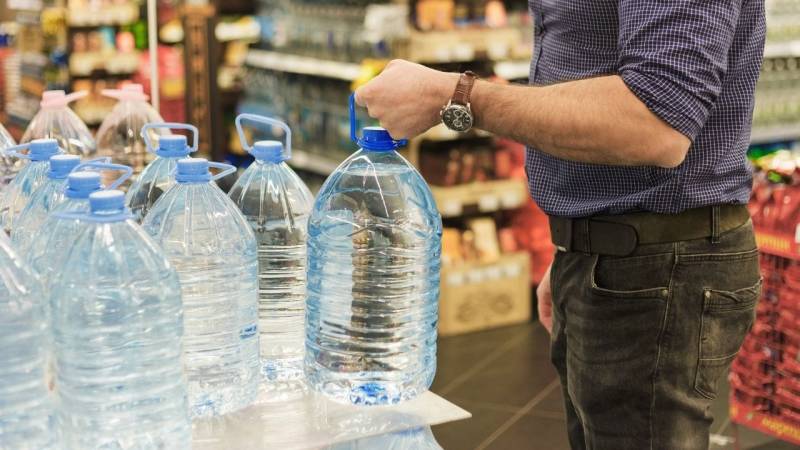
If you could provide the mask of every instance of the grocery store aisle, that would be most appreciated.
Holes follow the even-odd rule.
[[[437,377],[431,390],[473,413],[473,419],[433,427],[437,441],[447,450],[569,450],[566,436],[561,394],[556,375],[548,360],[548,335],[539,324],[527,324],[517,326],[440,339]],[[727,387],[712,408],[715,414],[711,450],[789,450],[795,447],[742,427],[731,424],[727,415]]]

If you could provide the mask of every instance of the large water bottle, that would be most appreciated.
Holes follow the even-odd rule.
[[[124,177],[128,176],[130,167],[95,162],[86,165],[95,171],[74,171],[68,177],[63,201],[55,206],[40,227],[41,233],[37,234],[28,246],[24,255],[31,268],[38,274],[43,283],[45,298],[49,298],[49,294],[61,271],[63,264],[76,237],[85,224],[81,220],[63,218],[59,213],[89,213],[89,195],[102,189],[101,176],[96,170],[103,170],[103,166],[107,166],[108,170],[118,170],[125,171]],[[48,300],[46,307],[48,314],[50,309]]]
[[[134,215],[134,219],[140,223],[161,195],[175,184],[174,175],[178,160],[185,158],[197,150],[199,136],[197,128],[189,124],[171,123],[159,123],[155,124],[147,124],[142,127],[141,134],[146,143],[146,147],[149,151],[153,151],[153,144],[151,140],[151,130],[159,128],[190,130],[193,134],[193,147],[188,147],[186,137],[181,135],[160,136],[158,143],[158,147],[155,151],[156,157],[143,171],[127,192],[126,202]]]
[[[351,135],[361,148],[342,163],[326,181],[318,195],[309,223],[309,247],[306,374],[312,387],[337,400],[361,404],[390,404],[415,397],[430,388],[435,372],[440,260],[442,224],[431,191],[417,170],[395,151],[404,142],[393,140],[386,130],[378,127],[366,127],[361,138],[356,137],[354,102],[350,97]]]
[[[88,94],[85,90],[66,94],[63,90],[44,91],[40,105],[40,109],[30,122],[20,142],[26,143],[36,139],[49,138],[56,139],[61,147],[68,153],[90,158],[96,154],[96,144],[91,132],[83,121],[68,107],[69,103],[84,97]]]
[[[135,173],[140,173],[152,158],[152,154],[147,151],[146,143],[141,132],[145,124],[152,123],[164,123],[163,119],[160,115],[147,101],[147,97],[141,84],[128,84],[120,89],[108,89],[102,91],[103,95],[120,100],[103,121],[97,133],[97,146],[99,155],[112,157],[115,161],[132,167]],[[170,134],[169,130],[164,128],[149,128],[150,139]]]
[[[59,438],[64,450],[119,449],[190,449],[191,431],[181,359],[182,316],[180,287],[177,275],[155,243],[133,220],[124,203],[124,193],[111,190],[90,194],[90,213],[56,213],[68,220],[79,220],[85,224],[78,236],[71,237],[74,243],[65,260],[53,292],[52,319],[56,359],[56,383]]]
[[[16,143],[8,131],[0,123],[0,196],[5,190],[5,189],[19,170],[21,165],[17,163],[14,159],[5,155],[5,149],[15,146]]]
[[[41,287],[33,272],[24,266],[6,237],[0,233],[0,449],[24,449],[35,450],[56,448],[52,421],[52,408],[45,380],[46,354],[46,322],[44,314]]]
[[[9,234],[13,231],[15,219],[27,204],[32,194],[45,182],[49,168],[49,159],[53,156],[62,153],[57,141],[53,139],[38,139],[26,144],[10,147],[5,150],[5,155],[15,158],[29,160],[23,167],[3,193],[2,200],[0,204],[0,221],[5,232]],[[27,154],[20,153],[20,150],[28,150]]]
[[[208,416],[224,414],[246,407],[256,398],[259,379],[258,314],[258,276],[256,240],[249,225],[236,206],[212,181],[233,172],[235,168],[226,164],[215,163],[199,158],[179,160],[175,177],[177,184],[164,194],[145,217],[143,227],[162,247],[166,256],[179,274],[183,296],[185,324],[184,345],[184,360],[188,378],[190,405],[193,416]],[[209,167],[224,169],[213,178]]]
[[[257,115],[244,114],[237,117],[236,124],[242,145],[255,159],[229,192],[229,196],[240,209],[254,231],[258,245],[259,283],[259,325],[262,374],[270,381],[294,380],[302,377],[305,346],[306,257],[307,224],[314,198],[305,184],[285,162],[291,157],[291,130],[283,122]],[[243,119],[283,128],[286,138],[286,148],[280,141],[259,141],[249,146],[242,125]]]
[[[131,176],[132,170],[127,166],[109,163],[107,158],[103,158],[81,164],[78,155],[56,155],[50,159],[50,168],[47,181],[35,191],[27,205],[20,214],[11,235],[13,243],[18,251],[23,255],[27,254],[41,229],[48,230],[48,228],[42,228],[50,215],[60,204],[68,200],[67,193],[68,183],[67,179],[71,172],[86,169],[116,171],[120,171],[124,173],[107,186],[106,189],[116,189]]]

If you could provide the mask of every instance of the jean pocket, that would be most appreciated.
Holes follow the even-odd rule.
[[[674,254],[670,253],[657,254],[629,257],[618,257],[596,256],[591,275],[590,286],[591,292],[597,296],[620,300],[631,299],[663,299],[669,296],[674,258]]]
[[[734,291],[726,291],[710,289],[704,289],[703,310],[701,320],[699,357],[695,382],[695,389],[700,395],[713,400],[717,394],[717,385],[719,381],[726,373],[732,361],[738,352],[746,335],[754,321],[755,306],[761,293],[761,280],[754,285]]]

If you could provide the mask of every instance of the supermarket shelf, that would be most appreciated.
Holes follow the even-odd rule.
[[[795,236],[760,229],[756,229],[755,235],[759,250],[764,253],[791,259],[796,260],[800,260],[800,247]]]
[[[518,28],[485,28],[481,29],[469,28],[457,30],[443,31],[411,32],[408,39],[398,42],[396,56],[402,58],[421,63],[446,63],[467,62],[477,60],[500,61],[516,57],[515,52],[523,38],[523,31]]]
[[[730,407],[730,417],[732,422],[739,424],[796,445],[800,445],[800,426],[787,421],[784,421],[777,417],[764,414],[738,402],[732,396]]]
[[[522,60],[518,61],[505,61],[497,62],[494,66],[494,74],[508,81],[514,80],[529,79],[531,64],[530,60]]]
[[[484,138],[491,137],[492,134],[483,130],[475,129],[470,130],[468,133],[461,133],[448,129],[444,125],[440,124],[420,135],[417,139],[424,141],[450,141],[458,139],[479,138]]]
[[[258,68],[284,72],[318,76],[349,81],[353,81],[359,77],[362,70],[359,64],[334,61],[263,50],[251,49],[248,53],[245,61],[247,65]]]
[[[326,176],[330,174],[339,166],[340,162],[317,154],[302,150],[293,148],[292,151],[291,159],[287,161],[290,166],[311,172]]]
[[[443,217],[457,217],[462,215],[465,209],[477,208],[478,212],[485,213],[497,211],[515,209],[524,205],[527,200],[528,192],[524,181],[517,179],[508,179],[473,183],[449,187],[432,187],[434,198]]]
[[[785,141],[800,140],[800,123],[792,124],[767,127],[757,127],[752,130],[751,137],[751,144],[755,145],[762,144]]]
[[[772,43],[767,43],[765,47],[764,54],[764,58],[788,57],[793,56],[800,56],[800,40],[795,40],[791,41]]]
[[[439,315],[439,334],[445,336],[528,322],[531,316],[530,263],[530,255],[526,252],[501,254],[497,260],[489,262],[471,262],[442,267],[441,276],[441,291]]]
[[[67,13],[68,20],[67,21],[68,25],[75,27],[109,26],[134,24],[139,18],[139,11],[138,7],[130,4],[123,4],[121,5],[107,6],[100,8],[70,9]]]

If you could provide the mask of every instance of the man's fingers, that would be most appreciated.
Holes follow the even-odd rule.
[[[366,85],[359,87],[355,92],[355,100],[356,104],[362,107],[367,107],[366,94],[365,90],[366,86]]]

